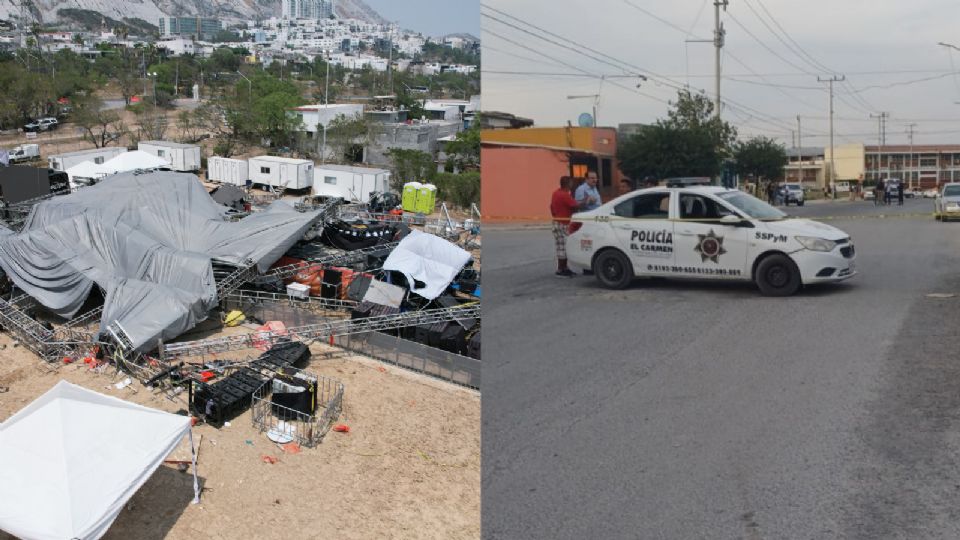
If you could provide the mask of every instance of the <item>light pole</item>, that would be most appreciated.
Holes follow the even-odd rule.
[[[329,102],[329,53],[327,53],[325,60],[326,68],[324,102],[324,110],[326,115]],[[321,164],[325,164],[327,130],[327,122],[324,122],[323,127],[323,135],[321,157]]]
[[[237,72],[242,78],[248,82],[248,104],[251,100],[252,92],[252,82],[247,77],[243,75],[241,71],[237,70]]]
[[[156,108],[158,105],[157,95],[156,90],[156,79],[159,73],[155,72],[150,72],[149,75],[151,77],[153,86],[153,92],[154,104]]]

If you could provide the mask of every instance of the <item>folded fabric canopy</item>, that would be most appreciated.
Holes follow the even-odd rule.
[[[74,182],[75,178],[79,178],[98,179],[110,173],[100,165],[90,161],[84,161],[65,170],[71,182]]]
[[[320,212],[300,212],[279,200],[266,209],[235,222],[223,220],[228,209],[214,202],[194,175],[170,172],[155,172],[144,174],[125,173],[109,176],[97,185],[41,202],[33,208],[20,233],[0,229],[0,266],[18,287],[56,314],[69,319],[78,313],[95,284],[107,292],[100,330],[117,320],[136,348],[153,348],[157,338],[171,339],[202,321],[218,301],[212,266],[212,261],[240,267],[255,263],[261,273],[282,256],[310,227]]]
[[[428,299],[433,300],[447,288],[471,257],[470,253],[451,243],[437,236],[414,230],[401,241],[384,262],[383,269],[401,272],[407,278],[411,292]],[[417,282],[422,282],[422,286],[417,287]]]
[[[0,425],[0,498],[0,529],[22,538],[39,539],[97,539],[105,534],[125,504],[147,480],[187,434],[192,438],[189,417],[167,413],[94,392],[61,380],[57,385]],[[194,502],[200,502],[194,454]]]

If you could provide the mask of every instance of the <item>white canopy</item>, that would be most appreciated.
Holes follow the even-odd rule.
[[[102,165],[89,161],[84,161],[65,170],[72,184],[75,182],[75,178],[99,179],[109,173]]]
[[[101,166],[103,170],[110,174],[133,171],[137,169],[145,169],[170,168],[170,163],[164,159],[144,151],[136,150],[123,153],[103,163]]]
[[[167,413],[94,392],[61,380],[57,385],[0,425],[0,513],[0,529],[21,538],[38,539],[98,539],[106,532],[125,504],[190,430],[190,417]],[[200,501],[194,458],[194,502]]]
[[[412,292],[430,300],[435,299],[447,288],[471,257],[470,253],[452,243],[434,235],[414,230],[404,237],[384,262],[383,269],[402,272],[407,279]],[[426,284],[420,288],[415,288],[415,280]]]

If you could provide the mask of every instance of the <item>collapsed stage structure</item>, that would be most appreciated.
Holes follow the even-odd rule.
[[[179,343],[169,343],[207,319],[212,311],[238,299],[257,304],[287,302],[299,309],[335,309],[348,318],[357,301],[317,298],[298,300],[256,290],[261,280],[284,280],[303,267],[275,265],[300,239],[320,236],[324,226],[338,220],[342,211],[351,211],[338,199],[307,205],[278,200],[238,218],[237,210],[217,204],[193,175],[166,171],[148,172],[136,171],[109,176],[99,183],[70,194],[30,202],[29,213],[0,227],[0,267],[13,287],[0,298],[0,326],[49,363],[97,353],[149,385],[173,373],[187,372],[187,382],[202,370],[204,354],[296,341],[307,342],[415,326],[480,319],[479,302],[379,314],[365,318],[329,321],[289,327],[283,333],[265,332]],[[303,260],[311,267],[327,267],[363,260],[374,252],[391,253],[399,243],[385,240],[378,246],[335,254],[321,253]],[[184,371],[184,359],[199,355],[202,361]],[[479,385],[478,367],[464,384]],[[412,294],[417,280],[407,268]]]

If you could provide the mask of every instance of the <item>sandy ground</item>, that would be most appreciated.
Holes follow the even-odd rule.
[[[391,538],[459,539],[480,537],[480,394],[324,346],[313,346],[316,353],[308,371],[342,381],[345,386],[344,412],[339,421],[350,426],[350,433],[330,432],[318,447],[287,455],[252,426],[249,411],[231,421],[231,426],[218,430],[206,425],[195,426],[194,434],[203,434],[198,468],[204,490],[200,505],[191,505],[193,476],[164,464],[126,505],[105,538],[114,539],[342,538],[346,539]],[[8,336],[0,333],[0,388],[0,422],[63,379],[96,391],[171,412],[185,408],[185,399],[172,401],[137,384],[117,391],[112,370],[98,374],[79,364],[65,365],[50,373],[36,357],[21,347],[13,347]],[[276,465],[263,462],[263,454],[280,458]]]

